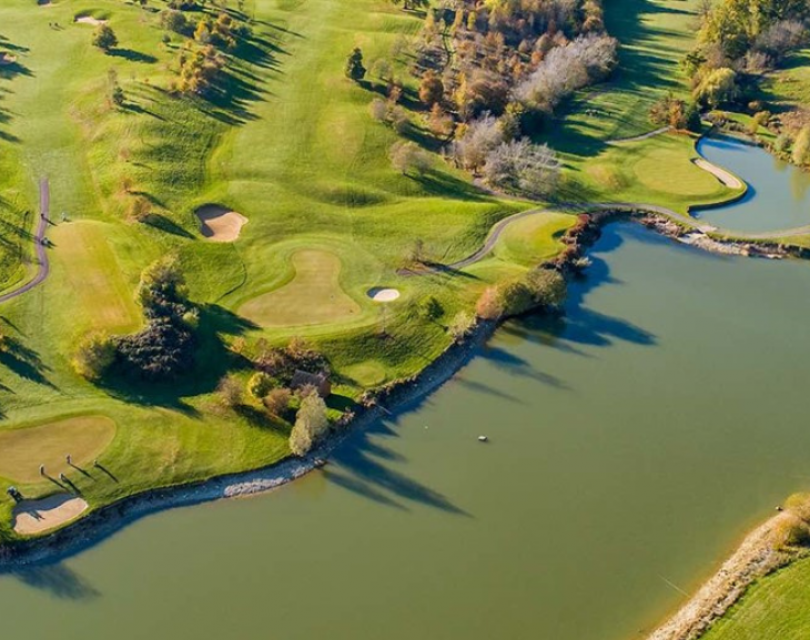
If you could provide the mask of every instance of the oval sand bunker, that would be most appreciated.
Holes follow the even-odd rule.
[[[367,294],[370,298],[376,302],[389,302],[395,300],[400,297],[400,293],[397,289],[389,288],[376,287],[369,290]]]
[[[249,221],[246,217],[219,205],[206,205],[199,208],[195,213],[201,223],[201,233],[208,240],[212,242],[233,242],[239,238],[242,227]]]
[[[58,494],[39,500],[24,500],[14,508],[14,531],[23,535],[33,535],[47,531],[72,521],[88,509],[88,503],[83,499],[70,494]]]

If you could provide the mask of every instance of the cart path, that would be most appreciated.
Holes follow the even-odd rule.
[[[738,239],[743,242],[749,240],[772,240],[792,236],[810,235],[810,225],[781,230],[753,233],[745,233],[701,223],[699,219],[675,211],[664,206],[627,202],[608,202],[604,203],[566,203],[523,211],[505,218],[494,225],[481,248],[462,260],[426,271],[425,274],[441,270],[458,270],[463,269],[479,261],[488,255],[493,249],[503,231],[511,224],[529,216],[563,212],[578,213],[586,213],[596,211],[621,211],[651,213],[672,219],[702,233],[712,233]]]
[[[49,182],[46,178],[42,178],[39,186],[40,206],[40,216],[37,228],[33,238],[35,246],[35,251],[38,264],[38,269],[34,278],[14,290],[0,296],[0,303],[6,302],[26,293],[43,282],[49,276],[50,266],[44,241],[49,221],[48,221],[50,202]]]

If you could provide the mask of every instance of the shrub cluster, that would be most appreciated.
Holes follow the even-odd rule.
[[[515,316],[536,308],[555,308],[563,304],[566,296],[566,283],[562,275],[555,270],[537,267],[524,276],[491,286],[484,290],[477,303],[476,310],[478,317],[488,320],[495,320],[505,317]]]

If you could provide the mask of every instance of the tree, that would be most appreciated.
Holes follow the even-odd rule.
[[[448,326],[448,331],[455,341],[459,342],[463,340],[466,336],[470,334],[475,327],[476,321],[475,317],[471,313],[464,311],[459,311],[454,317]]]
[[[460,137],[453,143],[451,151],[457,163],[468,170],[476,170],[484,164],[490,152],[504,141],[504,134],[497,120],[488,113],[477,120],[473,121],[463,129]]]
[[[296,421],[290,436],[289,442],[290,448],[295,455],[302,456],[309,452],[314,444],[326,434],[329,425],[326,413],[326,405],[324,401],[318,394],[313,392],[305,396],[302,401],[296,417]]]
[[[366,69],[363,64],[363,55],[360,48],[355,48],[348,57],[345,69],[346,76],[355,81],[358,82],[362,81],[366,74]]]
[[[270,414],[278,417],[282,417],[284,413],[288,410],[292,396],[291,391],[286,388],[277,388],[271,390],[263,399],[263,403],[265,407]]]
[[[104,333],[92,333],[81,342],[73,360],[74,367],[78,374],[89,380],[99,380],[114,362],[116,355],[116,347],[113,341]]]
[[[419,87],[419,98],[426,106],[432,106],[441,102],[444,96],[444,84],[440,78],[433,71],[429,70],[424,75]]]
[[[555,190],[560,174],[561,166],[553,150],[546,145],[534,145],[527,138],[516,141],[505,142],[496,147],[488,154],[482,172],[486,180],[494,186],[512,192],[535,196],[546,196]]]
[[[695,91],[695,97],[699,102],[708,106],[713,109],[725,103],[733,102],[739,98],[740,92],[737,83],[737,75],[735,71],[729,68],[725,67],[709,71],[699,84]]]
[[[791,158],[794,163],[798,165],[802,165],[807,164],[810,159],[810,126],[805,126],[800,131],[793,144],[791,154]]]
[[[421,149],[413,142],[403,142],[401,141],[394,144],[390,150],[389,155],[393,168],[403,174],[407,174],[413,171],[420,175],[424,174],[430,167],[430,159],[427,153]]]
[[[93,45],[106,52],[108,52],[118,45],[118,39],[112,28],[106,24],[101,24],[96,28],[92,41]]]

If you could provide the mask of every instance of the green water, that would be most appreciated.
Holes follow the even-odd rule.
[[[596,249],[588,280],[575,286],[565,321],[512,323],[451,382],[395,419],[349,440],[326,469],[267,496],[166,512],[141,520],[105,542],[58,565],[0,578],[3,630],[6,637],[107,639],[212,638],[461,639],[627,640],[637,638],[703,580],[750,526],[769,515],[784,495],[810,486],[810,428],[807,419],[810,305],[810,264],[714,257],[659,238],[635,225],[611,226]],[[479,433],[490,436],[489,444],[477,443]]]
[[[721,136],[702,139],[698,145],[699,152],[710,161],[731,171],[748,183],[749,189],[742,202],[698,212],[698,217],[713,225],[744,232],[756,232],[787,229],[795,227],[810,225],[810,174],[771,155],[767,151],[732,138]]]

